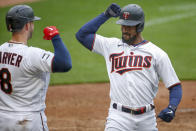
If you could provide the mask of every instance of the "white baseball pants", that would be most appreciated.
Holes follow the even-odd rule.
[[[157,124],[156,121],[155,112],[154,110],[147,112],[144,113],[139,115],[135,115],[124,112],[114,109],[111,107],[110,106],[109,113],[107,119],[107,121],[105,127],[105,131],[158,131],[157,126],[156,128]]]
[[[47,119],[44,112],[10,112],[0,111],[0,131],[48,131],[47,123]]]

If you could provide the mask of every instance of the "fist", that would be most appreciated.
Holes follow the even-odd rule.
[[[166,122],[172,122],[170,121],[174,118],[175,114],[175,110],[177,110],[169,107],[171,106],[168,106],[168,107],[161,111],[159,115],[157,116]]]
[[[55,36],[59,34],[59,33],[58,29],[54,26],[48,26],[46,27],[45,27],[43,31],[44,35],[43,39],[44,38],[46,40],[50,40]]]
[[[114,3],[112,3],[107,9],[104,14],[108,17],[118,17],[120,14],[121,10],[120,6]]]

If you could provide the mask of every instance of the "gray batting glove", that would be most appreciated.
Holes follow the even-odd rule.
[[[120,14],[121,10],[120,6],[114,3],[112,3],[107,9],[104,13],[107,17],[118,17]]]

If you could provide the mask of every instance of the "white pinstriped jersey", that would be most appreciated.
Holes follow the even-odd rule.
[[[169,58],[167,54],[161,49],[152,43],[147,41],[144,43],[134,47],[122,42],[122,40],[115,38],[107,38],[96,34],[96,35],[92,51],[101,55],[104,56],[106,62],[107,70],[110,81],[110,95],[111,101],[125,105],[131,107],[138,107],[153,103],[153,98],[155,97],[158,90],[158,86],[160,78],[161,78],[167,88],[171,86],[180,82],[173,68]]]
[[[13,111],[40,111],[45,109],[45,102],[46,94],[50,78],[51,64],[54,54],[50,52],[37,48],[33,47],[29,47],[23,44],[5,43],[0,46],[0,86],[1,84],[0,93],[0,110]]]

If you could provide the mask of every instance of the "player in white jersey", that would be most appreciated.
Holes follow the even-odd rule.
[[[58,31],[54,26],[46,27],[44,30],[44,39],[48,40],[52,40],[54,48],[54,53],[38,48],[28,46],[27,42],[32,36],[34,29],[34,20],[40,20],[40,18],[35,16],[34,15],[32,8],[26,5],[18,5],[11,8],[8,12],[6,16],[6,22],[8,31],[12,32],[12,37],[10,41],[6,42],[0,46],[0,131],[48,131],[47,120],[44,111],[46,107],[45,103],[46,95],[47,90],[50,79],[50,72],[66,72],[70,70],[72,66],[70,54],[61,39]]]
[[[104,56],[106,62],[107,70],[110,81],[110,94],[111,102],[105,129],[105,131],[157,131],[155,113],[153,100],[158,90],[159,79],[161,79],[170,92],[170,97],[169,106],[162,111],[158,116],[164,121],[169,122],[174,118],[176,109],[182,97],[182,90],[180,82],[174,70],[167,54],[161,49],[149,41],[143,39],[141,33],[144,27],[144,13],[141,7],[135,4],[130,4],[121,9],[117,4],[111,4],[106,11],[87,23],[76,33],[76,37],[85,47],[94,52]],[[117,17],[120,16],[120,18],[116,23],[121,25],[122,39],[114,38],[109,38],[96,34],[99,27],[111,17]]]

